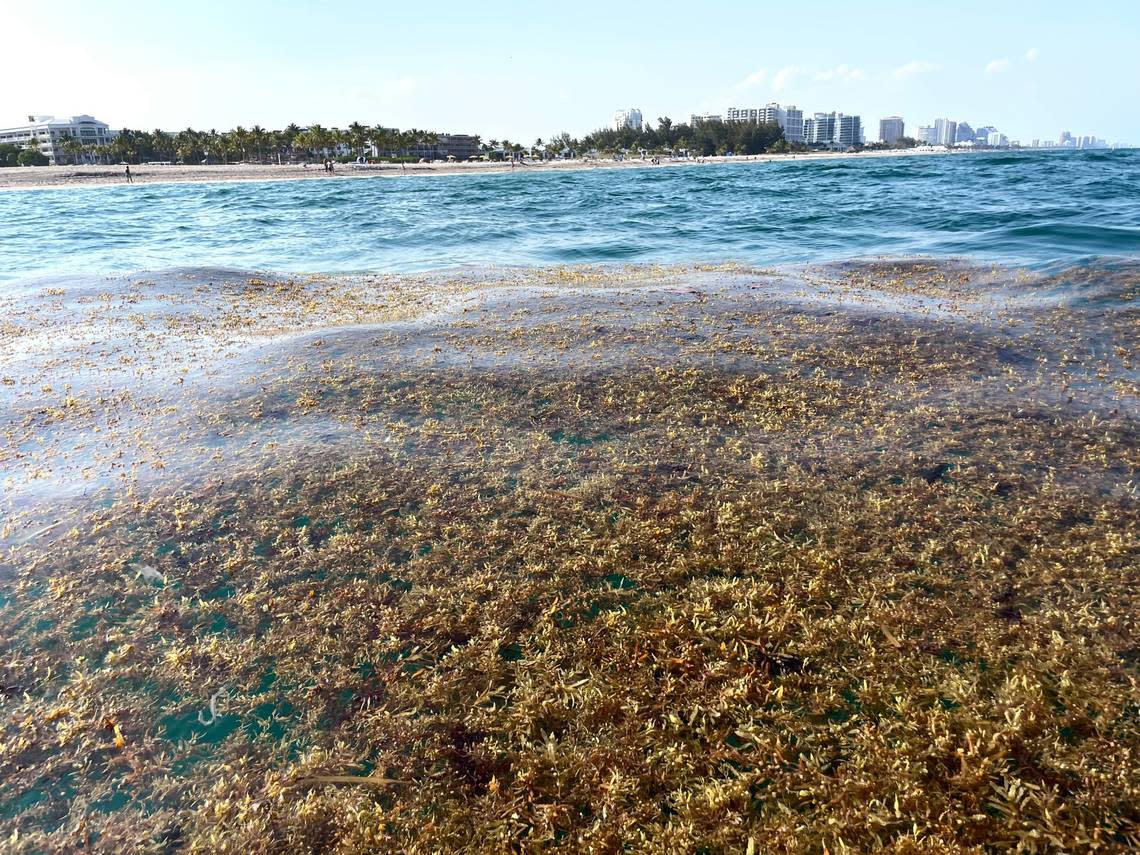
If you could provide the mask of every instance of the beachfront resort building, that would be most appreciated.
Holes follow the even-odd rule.
[[[762,108],[741,108],[729,107],[725,115],[725,121],[732,122],[749,122],[759,124],[775,123],[783,130],[785,139],[789,142],[803,142],[803,111],[793,105],[783,106],[776,103],[770,103]]]
[[[633,130],[637,133],[641,133],[643,126],[643,117],[641,111],[637,108],[631,108],[627,109],[621,109],[615,112],[613,121],[614,129],[619,131],[627,128]]]
[[[884,143],[889,145],[893,145],[899,142],[905,135],[905,124],[903,118],[896,116],[890,116],[880,119],[879,130],[879,140]]]
[[[453,159],[459,161],[467,160],[478,155],[480,151],[480,141],[478,136],[462,134],[439,134],[432,140],[421,140],[408,148],[408,154],[418,158],[425,158],[432,161]]]
[[[42,115],[29,115],[27,124],[0,129],[0,144],[18,145],[24,148],[35,147],[54,165],[72,162],[79,157],[89,159],[95,156],[91,151],[96,146],[108,145],[119,132],[89,115],[81,115],[64,118]],[[73,139],[86,148],[85,152],[65,150],[71,147],[66,144],[68,139]]]

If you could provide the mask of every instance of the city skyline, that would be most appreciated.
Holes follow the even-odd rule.
[[[647,122],[779,101],[860,115],[871,130],[881,116],[980,116],[1002,128],[1011,139],[1053,138],[1064,128],[1118,142],[1140,142],[1140,116],[1118,107],[1137,91],[1134,45],[1140,37],[1140,11],[1121,1],[1081,9],[1044,1],[1033,18],[968,0],[951,8],[918,8],[909,3],[851,7],[822,1],[807,20],[801,11],[732,5],[715,15],[653,14],[585,2],[581,15],[539,11],[521,21],[444,0],[430,19],[416,10],[352,10],[350,29],[341,26],[346,15],[312,3],[224,5],[208,0],[191,8],[169,8],[139,16],[133,4],[111,0],[95,9],[72,0],[62,0],[50,19],[28,6],[10,10],[0,44],[10,67],[34,70],[0,92],[0,124],[13,124],[29,114],[96,114],[114,127],[163,128],[303,124],[343,125],[358,120],[529,141],[565,131],[578,136],[607,125],[605,105],[638,104]],[[751,30],[781,34],[757,47],[731,48],[730,36]]]

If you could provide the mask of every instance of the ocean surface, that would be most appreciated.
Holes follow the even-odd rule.
[[[128,186],[0,192],[0,840],[6,853],[237,851],[472,851],[529,851],[537,846],[622,849],[617,830],[671,841],[686,827],[716,851],[815,846],[842,827],[851,852],[887,847],[940,823],[956,848],[1012,849],[1043,827],[1074,852],[1091,839],[1140,840],[1135,618],[1140,598],[1140,153],[1088,152],[877,158],[520,174]]]
[[[534,266],[609,262],[738,262],[769,265],[879,256],[949,256],[1038,267],[1096,257],[1135,256],[1140,249],[1140,151],[1011,153],[846,159],[490,175],[453,175],[268,182],[143,185],[0,192],[0,280],[70,273],[93,274],[207,266],[279,272],[404,272],[490,264]]]

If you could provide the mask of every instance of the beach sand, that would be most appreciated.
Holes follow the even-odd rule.
[[[372,165],[338,164],[333,175],[326,174],[318,163],[307,167],[297,164],[281,165],[241,164],[219,165],[131,165],[131,173],[134,184],[231,181],[330,180],[354,177],[402,177],[411,175],[490,174],[598,169],[661,168],[669,166],[726,163],[740,164],[772,161],[821,160],[843,158],[902,157],[948,154],[944,151],[891,150],[854,153],[818,152],[790,155],[767,155],[702,158],[698,160],[663,159],[659,165],[641,158],[616,161],[609,159],[580,159],[561,161],[529,161],[513,167],[508,163],[456,163],[376,164]],[[126,184],[125,165],[18,167],[0,169],[0,190]]]

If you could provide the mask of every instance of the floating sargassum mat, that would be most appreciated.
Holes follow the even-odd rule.
[[[1044,276],[914,260],[796,270],[640,267],[470,272],[445,276],[288,280],[223,272],[45,288],[4,306],[6,436],[0,663],[0,830],[9,851],[502,851],[506,850],[781,851],[1125,849],[1137,843],[1140,725],[1137,679],[1138,473],[1136,268],[1106,265]]]

